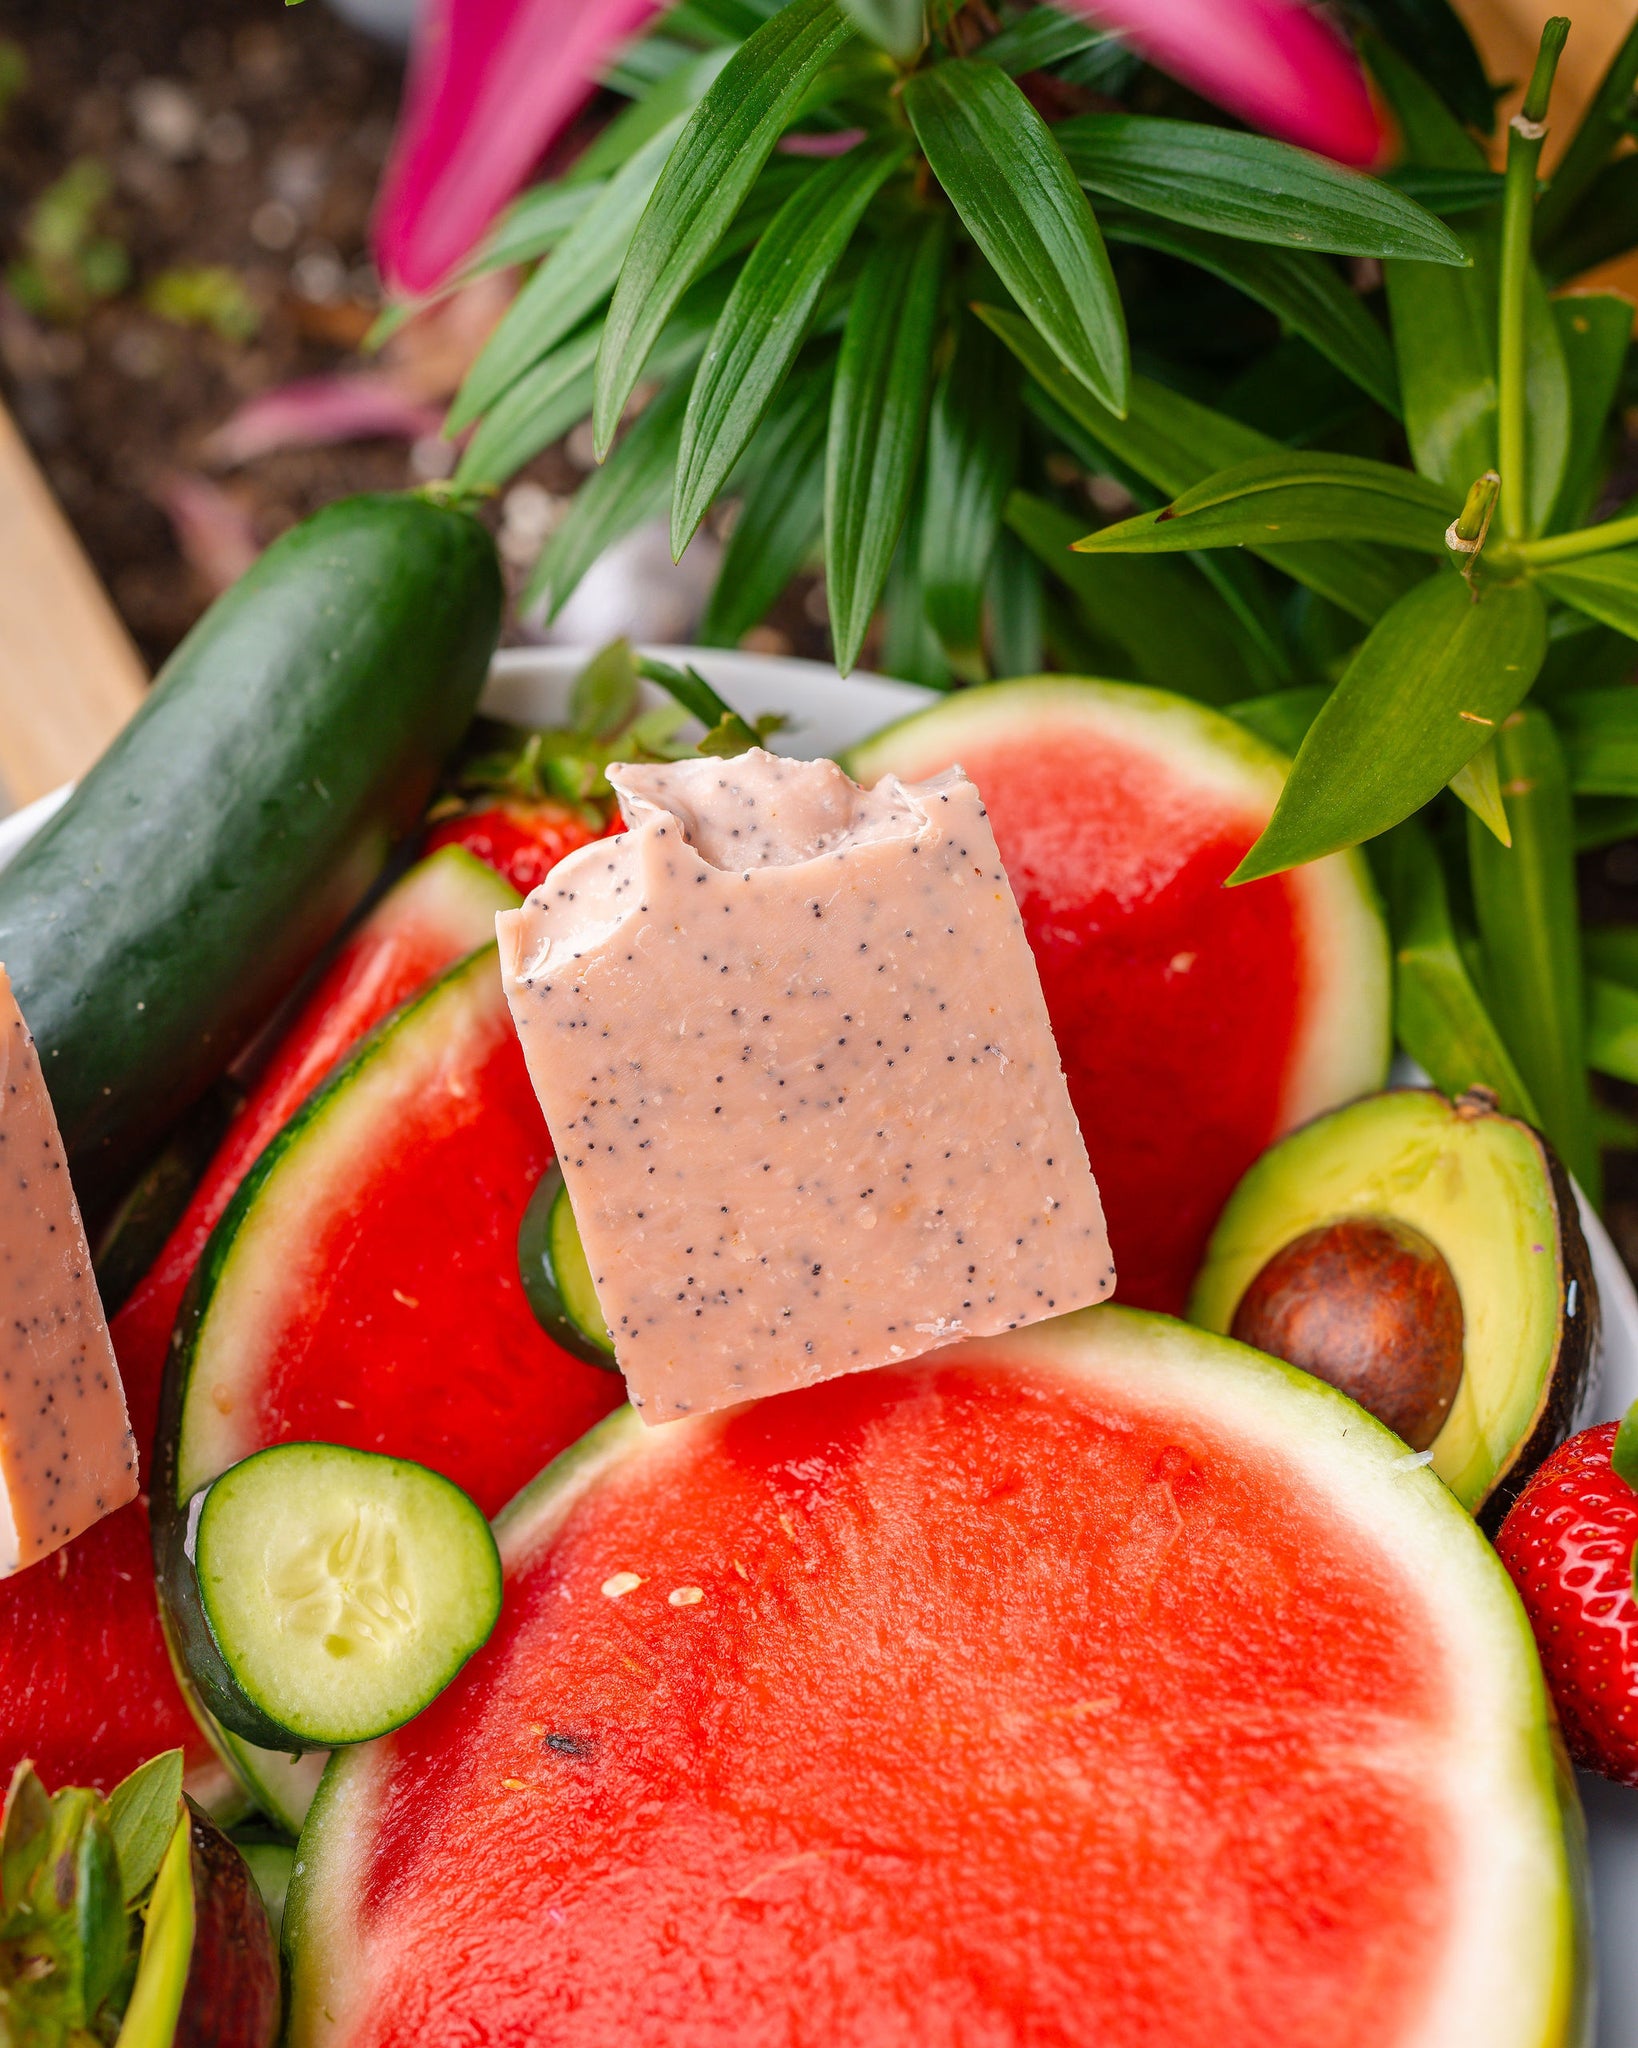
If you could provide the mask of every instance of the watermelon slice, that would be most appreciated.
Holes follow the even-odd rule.
[[[174,1682],[155,1602],[147,1505],[140,1499],[92,1529],[42,1567],[0,1584],[0,1783],[22,1757],[32,1757],[45,1783],[110,1786],[153,1753],[178,1745],[185,1750],[196,1795],[220,1803],[227,1783]],[[154,1435],[162,1368],[179,1302],[211,1229],[264,1145],[348,1047],[416,987],[492,935],[495,911],[518,901],[513,891],[472,856],[451,848],[415,866],[350,936],[280,1042],[266,1071],[240,1111],[156,1264],[113,1321],[112,1330],[138,1444],[145,1459]]]
[[[516,1249],[520,1220],[552,1151],[511,1021],[492,944],[460,963],[384,1023],[310,1100],[264,1152],[211,1238],[180,1320],[167,1370],[154,1499],[162,1588],[182,1537],[181,1511],[192,1492],[252,1452],[282,1442],[319,1439],[416,1460],[446,1474],[492,1514],[521,1484],[623,1398],[621,1381],[562,1352],[538,1325],[523,1293]],[[286,1773],[245,1744],[223,1743],[236,1769],[266,1809],[298,1819],[317,1769],[310,1764]]]
[[[1350,852],[1229,891],[1222,884],[1269,820],[1289,762],[1232,720],[1189,700],[1132,685],[1045,678],[966,691],[855,749],[845,765],[866,784],[889,772],[917,780],[959,762],[983,792],[1031,942],[1064,1065],[1106,1211],[1122,1302],[1179,1313],[1219,1211],[1247,1167],[1281,1132],[1382,1083],[1390,1048],[1388,944],[1363,860]]]
[[[500,1519],[507,1602],[492,1641],[419,1720],[331,1763],[303,1835],[284,1927],[292,1972],[291,2048],[403,2048],[427,2040],[725,2048],[955,2043],[1244,2048],[1568,2048],[1581,2018],[1578,1884],[1544,1687],[1519,1602],[1476,1527],[1391,1435],[1326,1385],[1227,1341],[1129,1310],[1103,1309],[652,1432],[619,1414],[546,1472]]]

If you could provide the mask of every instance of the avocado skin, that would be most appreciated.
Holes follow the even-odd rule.
[[[1475,1087],[1454,1101],[1429,1088],[1400,1088],[1366,1097],[1306,1123],[1277,1143],[1249,1170],[1222,1213],[1191,1295],[1189,1320],[1225,1334],[1252,1280],[1272,1256],[1314,1225],[1356,1215],[1407,1222],[1435,1244],[1463,1285],[1464,1312],[1471,1326],[1487,1292],[1527,1299],[1541,1332],[1513,1357],[1520,1408],[1532,1383],[1535,1398],[1517,1418],[1511,1451],[1491,1470],[1469,1454],[1451,1453],[1444,1432],[1434,1443],[1434,1469],[1491,1534],[1536,1467],[1571,1431],[1596,1360],[1600,1322],[1597,1289],[1572,1183],[1548,1140],[1529,1123],[1501,1114],[1492,1091]],[[1411,1196],[1398,1168],[1417,1164],[1410,1180],[1426,1179],[1426,1157],[1448,1147],[1457,1160],[1471,1145],[1449,1126],[1478,1124],[1494,1130],[1491,1201],[1501,1187],[1530,1206],[1519,1213],[1520,1249],[1552,1240],[1558,1284],[1548,1344],[1546,1302],[1530,1276],[1531,1260],[1513,1258],[1491,1224],[1483,1236],[1447,1221],[1426,1189]],[[1474,1350],[1468,1347],[1463,1377],[1474,1371]],[[1485,1256],[1462,1258],[1461,1253],[1480,1243]],[[1459,1430],[1454,1409],[1446,1429]]]
[[[1557,1209],[1560,1271],[1562,1275],[1557,1353],[1547,1377],[1545,1394],[1533,1426],[1476,1514],[1481,1526],[1492,1538],[1535,1469],[1570,1435],[1592,1376],[1601,1334],[1601,1304],[1573,1185],[1554,1148],[1542,1133],[1520,1120],[1513,1120],[1530,1133],[1539,1149]],[[1579,1310],[1574,1316],[1565,1313],[1573,1287]],[[1462,1102],[1487,1092],[1474,1090]],[[1487,1113],[1498,1114],[1492,1105]]]

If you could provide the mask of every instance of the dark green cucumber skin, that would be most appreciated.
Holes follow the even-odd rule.
[[[518,1255],[523,1291],[538,1324],[559,1347],[582,1362],[607,1371],[620,1371],[613,1352],[585,1330],[571,1313],[557,1279],[551,1244],[552,1215],[566,1188],[560,1167],[555,1161],[548,1166],[526,1208],[519,1228]]]
[[[442,764],[471,719],[498,631],[503,589],[493,541],[470,515],[412,495],[343,499],[279,539],[186,637],[136,715],[54,818],[0,874],[0,955],[37,1043],[81,1198],[102,1207],[156,1139],[221,1073],[371,889],[398,841],[416,827]]]
[[[202,1703],[224,1728],[259,1748],[293,1754],[328,1745],[316,1744],[292,1732],[255,1707],[238,1686],[209,1624],[195,1565],[186,1553],[185,1540],[192,1503],[174,1520],[167,1516],[167,1533],[160,1561],[161,1589],[177,1648]],[[157,1545],[159,1522],[156,1516],[155,1527]]]

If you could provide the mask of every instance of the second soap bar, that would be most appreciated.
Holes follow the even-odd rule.
[[[756,750],[737,758],[611,769],[629,832],[571,854],[518,910],[497,919],[508,997],[569,1190],[598,1294],[633,1401],[652,1423],[917,1354],[962,1337],[994,1333],[1099,1301],[1115,1283],[1101,1206],[1065,1084],[1032,956],[978,791],[958,770],[908,787],[890,777],[867,792],[830,762],[793,762]]]

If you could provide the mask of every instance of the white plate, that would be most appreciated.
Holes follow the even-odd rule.
[[[766,712],[781,712],[792,722],[774,743],[778,749],[804,758],[840,750],[932,699],[937,693],[857,672],[845,680],[823,664],[736,652],[658,648],[650,651],[674,662],[691,659],[737,710],[750,717]],[[1583,1776],[1582,1784],[1591,1840],[1598,1941],[1599,2011],[1596,2048],[1633,2048],[1638,2042],[1638,1942],[1630,1937],[1638,1922],[1638,1794]],[[1600,1382],[1580,1419],[1582,1423],[1619,1416],[1638,1395],[1638,1296],[1602,1224],[1583,1203],[1583,1216],[1603,1305],[1604,1329]],[[496,657],[481,708],[496,716],[540,725],[565,721],[569,685],[587,657],[579,650],[548,648],[504,651]],[[65,788],[0,821],[0,865],[5,862],[66,798]]]

